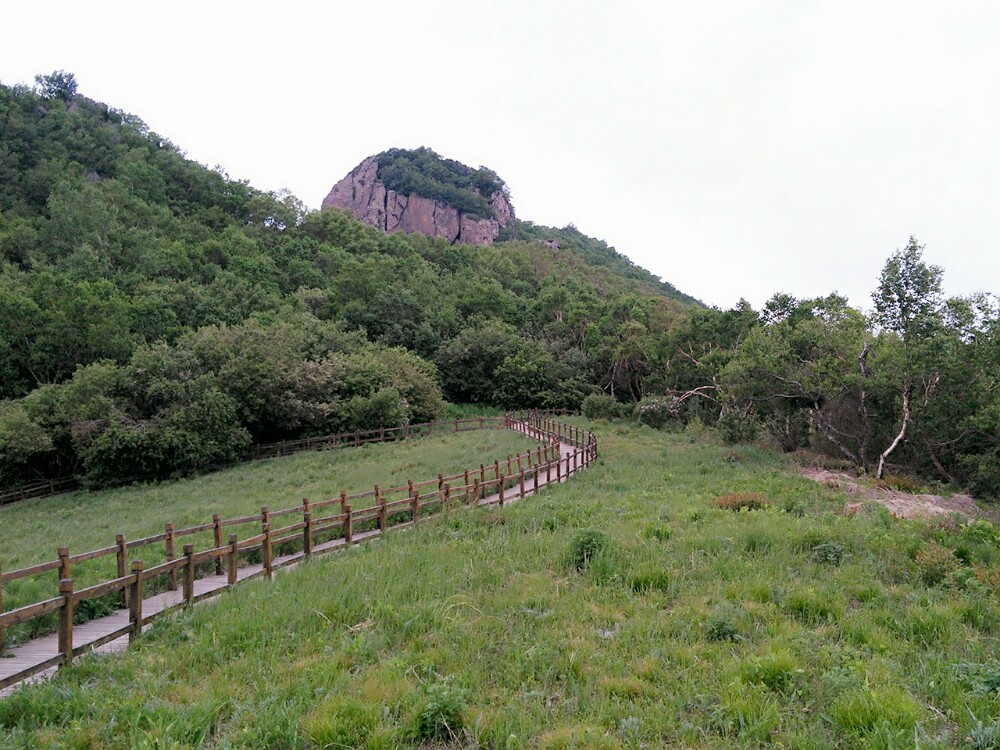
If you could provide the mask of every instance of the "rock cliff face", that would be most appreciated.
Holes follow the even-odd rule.
[[[502,228],[514,224],[514,211],[503,192],[497,191],[488,198],[496,218],[474,218],[445,203],[415,194],[403,195],[389,189],[378,179],[378,163],[375,157],[369,157],[334,186],[322,203],[322,208],[334,207],[350,211],[353,216],[368,225],[386,232],[420,233],[444,239],[450,243],[458,242],[475,245],[488,245],[493,243]]]

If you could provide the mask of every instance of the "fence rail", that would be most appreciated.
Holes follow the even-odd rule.
[[[342,447],[358,447],[365,444],[401,440],[433,434],[457,432],[504,426],[504,416],[492,417],[477,417],[421,423],[406,426],[381,428],[373,430],[332,434],[290,441],[283,441],[253,446],[244,462],[263,460],[307,451],[324,450]],[[47,497],[81,489],[83,485],[75,478],[69,477],[60,479],[43,480],[0,491],[0,506],[25,500]],[[558,415],[572,413],[567,410],[553,410],[549,413]]]
[[[597,440],[591,432],[555,420],[553,412],[510,412],[502,417],[432,423],[435,428],[446,424],[451,431],[492,427],[496,422],[538,440],[540,444],[533,450],[454,474],[384,489],[375,484],[373,490],[350,494],[344,489],[339,496],[318,501],[302,500],[301,505],[272,511],[262,506],[260,513],[229,519],[214,514],[211,522],[179,529],[167,522],[164,533],[131,540],[118,533],[113,546],[71,555],[67,547],[58,548],[57,559],[0,574],[0,656],[3,652],[5,630],[56,612],[59,656],[39,661],[9,675],[0,671],[0,690],[56,665],[68,664],[73,657],[127,634],[130,642],[141,632],[141,627],[166,613],[222,591],[249,577],[272,577],[274,570],[316,554],[339,549],[378,536],[391,528],[415,526],[424,512],[439,512],[454,506],[476,505],[493,495],[500,506],[512,497],[523,497],[552,481],[561,482],[589,464],[597,457]],[[115,594],[120,608],[129,610],[129,625],[74,648],[73,629],[76,606],[82,602]],[[4,583],[57,571],[58,595],[3,612]],[[73,565],[111,555],[116,557],[116,577],[81,589],[74,589]],[[143,598],[155,587],[182,592],[180,602],[150,614],[143,614]],[[129,551],[162,543],[166,562],[146,568],[142,559],[129,560]],[[211,590],[195,591],[200,567],[226,579],[225,584]],[[178,539],[211,531],[211,547],[196,552],[193,543],[183,543],[180,556],[177,551]],[[224,536],[223,529],[250,525],[260,530],[240,540],[236,531]],[[245,558],[253,553],[260,570],[250,571]],[[274,519],[297,515],[297,519],[278,527]],[[352,502],[371,501],[369,506],[353,509]],[[239,576],[241,557],[244,564],[244,577]],[[391,431],[374,431],[385,438]]]

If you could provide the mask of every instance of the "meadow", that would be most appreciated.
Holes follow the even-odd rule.
[[[875,505],[848,517],[843,494],[801,477],[782,457],[755,448],[723,446],[701,436],[597,422],[602,457],[573,481],[509,506],[439,514],[419,527],[309,562],[270,581],[254,581],[155,626],[124,655],[84,657],[49,683],[25,688],[0,702],[0,747],[151,748],[657,748],[988,748],[997,746],[1000,684],[997,533],[989,523],[899,521]]]
[[[188,479],[136,485],[95,492],[77,492],[0,507],[0,562],[5,572],[56,559],[60,545],[75,554],[114,545],[117,533],[131,540],[163,532],[168,521],[177,529],[208,523],[217,512],[225,519],[258,513],[265,504],[273,510],[298,506],[304,498],[319,500],[338,496],[342,489],[351,493],[370,490],[376,482],[384,488],[406,484],[406,479],[427,480],[441,472],[450,474],[535,448],[538,443],[510,430],[488,429],[426,437],[400,442],[300,454],[257,462]],[[57,575],[52,572],[5,584],[3,602],[6,610],[56,595]],[[114,555],[73,566],[72,575],[78,588],[115,577],[116,561]],[[46,618],[8,631],[9,643],[54,628],[54,618]],[[130,558],[142,558],[148,566],[165,560],[163,544],[130,551]],[[211,532],[184,538],[199,550],[213,546]],[[245,538],[259,532],[259,523],[227,528]]]

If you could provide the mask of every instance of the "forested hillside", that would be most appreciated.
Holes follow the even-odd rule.
[[[731,441],[765,440],[786,450],[818,449],[877,477],[909,470],[989,496],[1000,495],[1000,311],[993,296],[944,299],[941,269],[925,264],[917,239],[891,255],[873,289],[872,310],[859,310],[837,295],[805,300],[779,293],[759,312],[743,302],[731,310],[707,309],[576,228],[552,229],[519,220],[498,245],[473,247],[413,234],[382,234],[337,211],[310,212],[292,195],[265,193],[186,159],[182,151],[133,116],[78,95],[71,74],[39,76],[36,87],[0,87],[0,486],[40,477],[77,476],[94,486],[161,477],[237,460],[256,442],[435,418],[447,400],[505,406],[584,407],[591,416],[634,416],[656,426],[704,423]],[[454,188],[504,189],[499,177],[421,152],[389,152],[390,177]]]
[[[557,252],[530,238],[492,247],[455,246],[419,235],[383,235],[336,211],[306,212],[296,197],[262,192],[184,158],[182,151],[135,117],[77,94],[73,76],[60,72],[39,78],[37,87],[0,87],[0,399],[0,486],[42,476],[79,475],[92,485],[164,476],[235,460],[254,442],[430,419],[441,413],[444,399],[500,405],[578,407],[586,395],[604,389],[640,395],[633,372],[620,364],[635,345],[685,315],[685,308],[644,282],[568,249]]]

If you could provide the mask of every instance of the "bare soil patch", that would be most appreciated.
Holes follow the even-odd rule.
[[[874,487],[846,473],[820,468],[807,467],[802,469],[805,476],[830,487],[839,489],[852,496],[857,497],[856,501],[848,503],[844,511],[850,513],[856,512],[865,502],[874,501],[883,505],[895,516],[905,518],[932,518],[937,516],[958,513],[970,519],[981,517],[985,515],[972,497],[966,494],[956,494],[948,496],[929,494],[914,494],[881,487]]]

